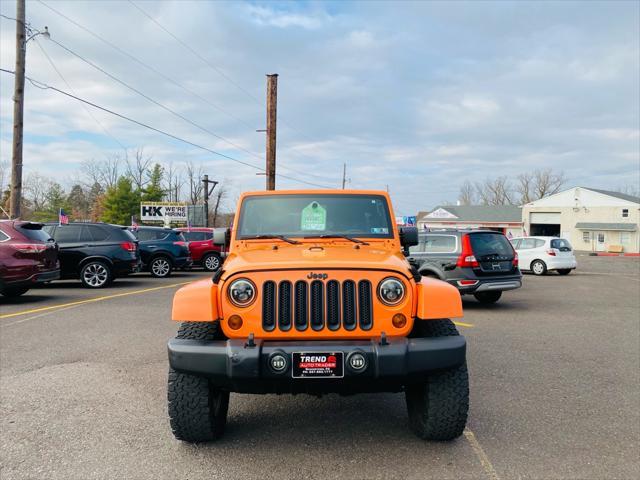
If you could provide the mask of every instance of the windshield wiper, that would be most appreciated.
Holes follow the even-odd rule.
[[[325,235],[309,236],[302,237],[306,239],[319,238],[323,239],[330,238],[341,238],[346,239],[354,243],[365,245],[369,245],[369,243],[353,237],[346,235],[342,235],[329,234]]]
[[[300,244],[301,242],[288,238],[282,235],[255,235],[253,236],[243,237],[242,240],[261,239],[278,239],[286,242],[292,244]]]

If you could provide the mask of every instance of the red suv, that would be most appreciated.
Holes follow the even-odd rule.
[[[22,221],[4,220],[0,222],[0,294],[9,297],[15,297],[23,294],[36,284],[47,282],[60,278],[60,268],[58,260],[58,247],[54,240],[42,229],[43,224]]]
[[[217,271],[222,263],[223,250],[221,245],[214,245],[213,240],[213,228],[195,227],[190,228],[181,228],[177,229],[182,233],[188,243],[189,250],[194,264],[202,266],[207,271]]]

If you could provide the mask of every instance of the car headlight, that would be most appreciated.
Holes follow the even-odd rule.
[[[250,280],[242,278],[236,280],[231,283],[228,289],[228,295],[230,300],[235,306],[242,307],[247,307],[256,299],[256,289],[254,284]]]
[[[397,305],[404,299],[405,293],[405,288],[403,283],[398,278],[388,277],[381,281],[378,287],[378,295],[381,301],[385,304],[391,306]]]

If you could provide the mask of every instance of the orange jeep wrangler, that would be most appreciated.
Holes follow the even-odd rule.
[[[450,440],[462,434],[467,418],[469,389],[466,362],[466,342],[449,318],[462,316],[461,298],[455,287],[441,281],[421,276],[407,261],[402,252],[419,241],[416,227],[397,228],[388,193],[378,191],[308,190],[255,192],[242,194],[232,230],[215,239],[229,244],[229,254],[215,277],[186,285],[174,295],[172,319],[181,323],[176,338],[169,341],[168,411],[174,436],[189,443],[217,439],[224,431],[230,393],[353,394],[363,392],[405,392],[410,426],[421,439]]]

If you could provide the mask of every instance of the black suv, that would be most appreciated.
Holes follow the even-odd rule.
[[[138,242],[143,269],[149,271],[153,277],[168,277],[174,268],[187,268],[191,267],[192,263],[187,243],[181,232],[169,228],[157,227],[130,227],[130,230],[138,240]]]
[[[479,302],[488,304],[497,302],[504,291],[520,288],[522,276],[518,267],[518,257],[511,244],[502,233],[489,230],[444,230],[420,233],[418,245],[410,247],[408,260],[418,269],[423,276],[429,276],[443,280],[458,288],[461,294],[472,294]]]
[[[61,266],[61,278],[79,278],[85,287],[92,288],[101,288],[106,286],[119,276],[124,276],[137,270],[139,261],[136,239],[124,227],[101,223],[72,223],[68,224],[46,224],[43,228],[57,243],[59,247],[59,258]]]

